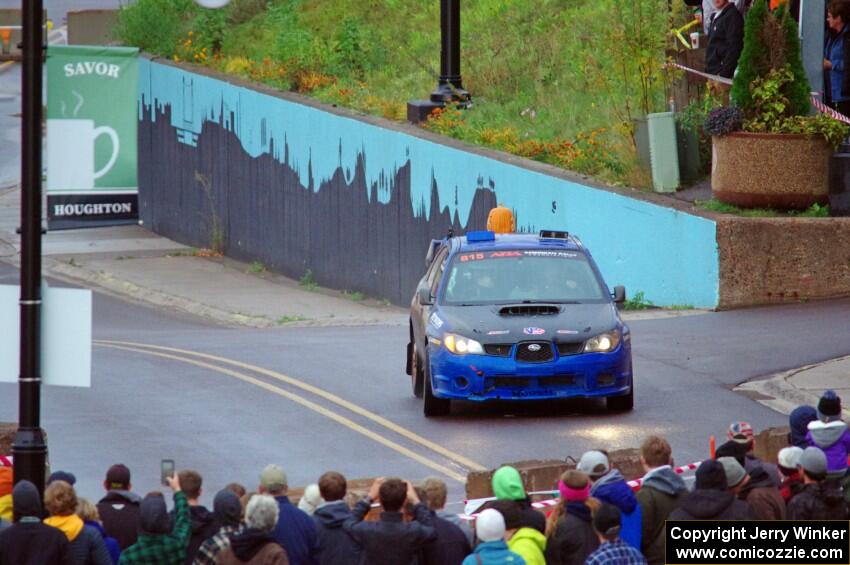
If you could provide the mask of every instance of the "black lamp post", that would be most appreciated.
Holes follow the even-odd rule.
[[[441,0],[441,60],[439,81],[436,90],[432,92],[428,100],[414,100],[408,102],[408,121],[417,123],[425,120],[435,108],[442,108],[448,103],[456,103],[462,107],[468,107],[471,103],[471,95],[462,87],[462,81],[460,63],[460,0]]]
[[[43,0],[24,0],[22,35],[23,72],[22,77],[22,100],[23,104],[21,176],[22,180],[21,209],[20,358],[19,393],[19,426],[12,448],[14,471],[14,481],[27,480],[35,484],[41,493],[44,489],[47,448],[40,422],[41,361],[41,305],[42,165],[42,63],[44,54],[43,11]]]

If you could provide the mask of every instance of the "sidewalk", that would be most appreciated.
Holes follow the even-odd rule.
[[[43,274],[68,282],[94,288],[105,293],[199,316],[227,325],[266,328],[280,326],[353,326],[377,324],[403,325],[407,323],[407,313],[402,308],[359,297],[321,288],[306,289],[293,280],[261,270],[260,264],[247,265],[222,257],[201,257],[198,251],[154,234],[136,225],[49,232],[43,238]],[[0,190],[0,260],[17,266],[19,262],[19,236],[15,233],[19,222],[19,188]]]
[[[816,406],[821,395],[827,389],[833,389],[843,400],[845,420],[850,417],[850,379],[850,355],[821,363],[796,369],[775,375],[766,379],[747,382],[734,389],[750,396],[755,400],[783,414],[789,414],[797,406],[805,404]]]

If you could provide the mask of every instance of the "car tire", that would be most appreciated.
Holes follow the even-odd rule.
[[[430,362],[426,355],[424,363],[424,369],[423,373],[424,381],[424,415],[427,417],[436,417],[448,415],[450,411],[451,403],[450,399],[439,398],[434,395],[430,367]]]
[[[413,394],[417,398],[422,398],[424,391],[424,383],[425,381],[423,368],[423,364],[418,354],[418,348],[414,345],[412,349],[412,359],[410,360],[411,372],[411,381]]]
[[[634,405],[634,386],[633,383],[628,393],[624,395],[608,397],[606,399],[606,407],[609,412],[627,412],[632,410]]]

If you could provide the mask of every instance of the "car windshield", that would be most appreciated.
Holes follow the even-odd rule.
[[[572,251],[534,249],[459,253],[453,260],[444,287],[442,298],[445,305],[538,302],[557,303],[599,303],[609,300],[584,253]]]

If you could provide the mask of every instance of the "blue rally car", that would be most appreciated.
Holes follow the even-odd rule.
[[[490,232],[471,232],[464,236],[432,241],[426,260],[428,267],[413,298],[410,313],[410,342],[407,349],[407,369],[416,398],[424,396],[424,414],[429,417],[448,414],[452,400],[476,401],[497,400],[534,400],[577,397],[606,399],[607,408],[612,411],[632,410],[634,390],[629,327],[623,323],[617,308],[625,301],[625,289],[618,285],[611,294],[589,252],[577,238],[561,231],[536,234],[497,234]]]

